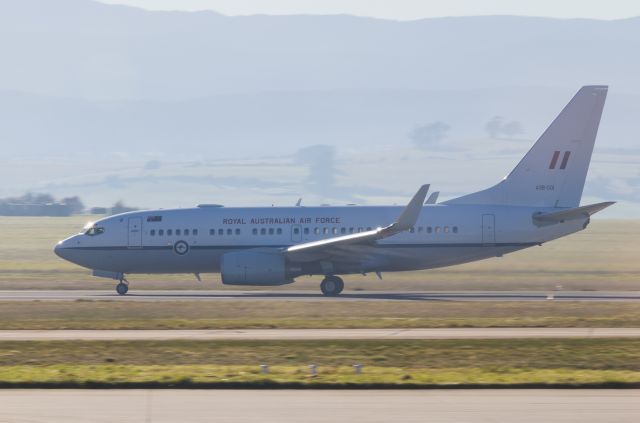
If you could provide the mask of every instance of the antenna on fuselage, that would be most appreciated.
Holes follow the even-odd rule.
[[[295,206],[298,207],[300,207],[302,202],[302,198],[299,198],[298,201],[297,201]]]

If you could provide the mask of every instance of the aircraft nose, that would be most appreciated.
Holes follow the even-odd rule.
[[[67,249],[65,246],[65,241],[60,241],[55,245],[54,249],[54,253],[61,258],[65,259],[66,261],[67,257]]]
[[[74,236],[58,242],[53,249],[54,253],[59,257],[69,262],[83,266],[86,264],[86,257],[82,253],[78,251],[77,247],[81,244],[80,240],[78,236]]]
[[[54,248],[54,253],[58,256],[62,258],[64,258],[62,255],[62,241],[61,241],[57,243]]]

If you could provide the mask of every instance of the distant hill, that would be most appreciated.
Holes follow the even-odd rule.
[[[57,96],[93,99],[181,99],[237,92],[306,90],[396,90],[469,89],[511,86],[563,87],[569,88],[588,83],[608,83],[627,93],[640,94],[640,18],[610,21],[553,19],[505,16],[442,18],[402,22],[346,16],[267,16],[227,17],[211,12],[153,12],[123,6],[107,5],[87,0],[21,0],[0,2],[0,48],[3,64],[0,68],[0,88]]]
[[[315,201],[404,201],[415,183],[432,182],[452,195],[498,180],[524,152],[582,84],[610,84],[609,95],[586,193],[596,200],[626,199],[638,211],[638,176],[640,120],[640,18],[610,21],[549,19],[508,16],[444,18],[400,22],[348,16],[264,16],[228,17],[212,12],[155,12],[85,0],[23,0],[0,2],[0,178],[13,181],[0,187],[1,196],[15,196],[32,189],[43,189],[60,196],[80,195],[94,205],[124,199],[127,203],[169,206],[210,202],[244,204],[248,201],[270,202],[275,194],[285,196],[287,205],[311,190]],[[315,163],[299,163],[300,149],[320,144],[336,155]],[[319,183],[308,178],[324,170],[333,177],[329,191],[312,191]],[[518,130],[504,134],[487,132],[488,121],[508,123]],[[454,171],[455,164],[479,161],[473,177]],[[237,160],[237,167],[224,167],[225,160]],[[387,169],[395,169],[394,178],[385,177]],[[429,133],[430,128],[441,128],[436,137]]]

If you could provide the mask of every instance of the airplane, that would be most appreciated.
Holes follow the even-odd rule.
[[[406,271],[437,268],[491,258],[535,246],[586,229],[592,215],[615,203],[608,202],[579,206],[607,93],[608,86],[583,86],[507,177],[492,187],[443,202],[424,204],[430,186],[423,184],[404,208],[396,206],[380,206],[304,207],[299,203],[294,207],[233,208],[205,204],[186,209],[135,211],[107,217],[90,224],[80,233],[59,242],[55,247],[55,253],[64,259],[92,270],[94,276],[117,280],[116,292],[121,295],[128,293],[129,283],[125,276],[132,274],[193,273],[199,280],[201,273],[220,273],[224,285],[276,286],[294,282],[296,277],[307,275],[324,276],[319,288],[325,296],[338,296],[345,287],[341,275]]]

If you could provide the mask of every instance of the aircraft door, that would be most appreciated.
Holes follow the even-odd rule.
[[[291,230],[291,240],[294,242],[301,242],[302,240],[302,230],[301,225],[292,225]]]
[[[492,214],[483,214],[482,217],[482,242],[485,244],[495,244],[495,216]]]
[[[142,248],[142,217],[133,217],[128,219],[128,248]]]

